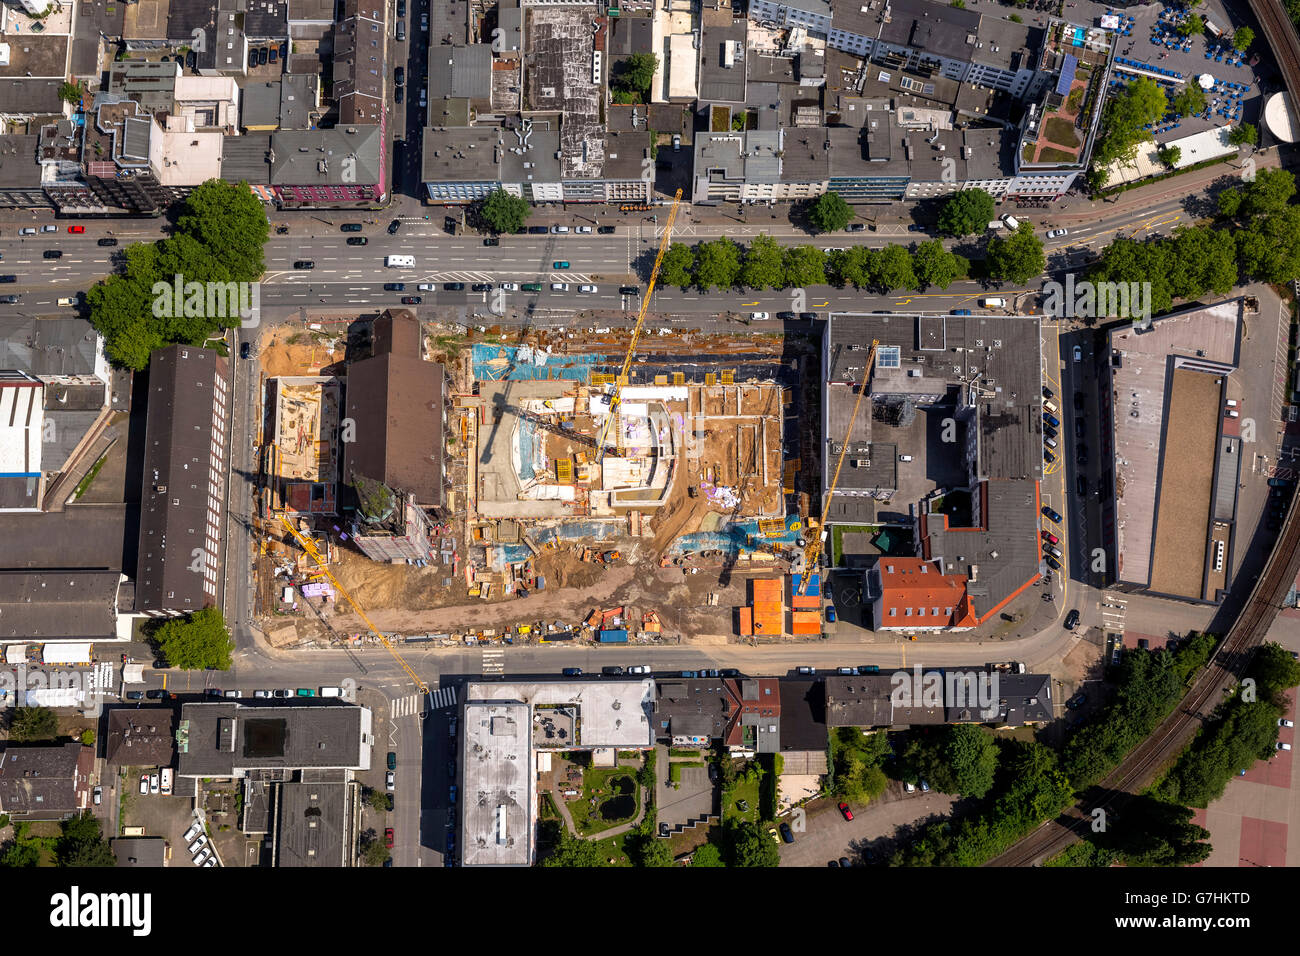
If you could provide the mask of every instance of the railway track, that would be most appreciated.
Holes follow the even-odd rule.
[[[1291,509],[1264,569],[1240,613],[1208,664],[1173,713],[1092,790],[1109,795],[1100,801],[1080,801],[1058,818],[1050,820],[986,866],[1031,866],[1061,851],[1083,836],[1097,807],[1107,809],[1143,788],[1186,746],[1223,697],[1224,690],[1239,680],[1255,648],[1261,643],[1300,567],[1300,520],[1295,509]]]
[[[1250,0],[1250,8],[1255,15],[1264,33],[1264,38],[1274,54],[1275,60],[1281,71],[1291,101],[1293,120],[1300,118],[1300,39],[1280,0]]]

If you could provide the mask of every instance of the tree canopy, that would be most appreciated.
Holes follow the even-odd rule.
[[[531,206],[526,200],[514,196],[502,189],[498,188],[477,203],[475,212],[478,219],[491,230],[496,233],[513,234],[523,228],[531,211]]]
[[[232,663],[233,642],[220,610],[215,607],[208,607],[179,618],[169,619],[158,626],[152,637],[164,661],[170,666],[188,670],[212,669],[229,670]]]
[[[9,735],[12,740],[23,742],[36,742],[53,741],[58,735],[58,726],[57,717],[51,709],[44,707],[18,707],[13,710],[10,722]]]
[[[989,241],[986,257],[988,275],[995,280],[1022,283],[1035,276],[1041,275],[1047,266],[1041,239],[1035,235],[1031,223],[1025,221],[1020,223],[1018,228],[1007,237],[996,236]]]
[[[853,210],[837,192],[826,192],[811,203],[809,209],[809,219],[819,232],[833,232],[843,230],[853,218]]]
[[[1103,116],[1101,129],[1094,155],[1094,165],[1103,168],[1118,160],[1130,163],[1135,158],[1139,144],[1153,138],[1144,127],[1157,121],[1168,112],[1169,104],[1165,90],[1151,79],[1140,77],[1110,100]]]
[[[637,95],[641,102],[648,103],[650,99],[650,88],[659,64],[657,55],[650,53],[633,53],[617,63],[610,81],[611,87],[617,92]]]
[[[88,811],[61,822],[61,835],[56,845],[56,857],[60,866],[69,867],[116,867],[116,858],[107,841],[103,838],[100,821]]]
[[[947,236],[958,237],[975,234],[985,231],[995,215],[995,203],[993,198],[986,190],[976,188],[962,190],[950,196],[945,200],[938,217],[938,230]]]

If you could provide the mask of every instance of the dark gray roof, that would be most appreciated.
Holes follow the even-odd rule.
[[[271,149],[271,133],[248,133],[242,136],[228,135],[222,136],[222,151],[221,164],[222,178],[229,182],[247,181],[251,184],[269,184],[271,167],[269,161]]]
[[[926,559],[943,558],[943,573],[959,573],[968,576],[967,590],[977,617],[984,618],[1038,575],[1041,561],[1038,521],[1038,498],[1034,480],[991,480],[980,484],[980,514],[975,517],[981,527],[974,529],[944,528],[945,516],[925,516],[924,523],[923,555]]]
[[[38,376],[51,375],[88,375],[95,373],[99,344],[99,335],[86,320],[70,316],[47,319],[39,319],[12,315],[0,316],[0,368],[22,370]]]
[[[705,24],[702,31],[699,76],[699,91],[701,100],[725,103],[741,103],[745,101],[746,89],[746,60],[749,55],[746,50],[747,20],[734,20],[725,25]],[[735,51],[733,66],[725,67],[724,50],[728,42],[733,42]]]
[[[1052,679],[1050,674],[1017,674],[1006,672],[992,672],[991,677],[996,680],[997,699],[994,704],[995,714],[980,714],[978,706],[957,707],[954,701],[948,703],[946,718],[949,723],[971,722],[1001,724],[1013,726],[1051,721],[1055,716],[1051,700]]]
[[[277,796],[274,866],[282,867],[340,867],[349,865],[355,832],[352,817],[351,785],[346,782],[296,782],[279,784]]]
[[[116,601],[121,574],[117,571],[83,571],[52,572],[0,571],[0,640],[113,640],[116,633]]]
[[[430,45],[428,52],[428,94],[431,101],[446,97],[457,98],[462,97],[485,103],[490,101],[491,91],[492,54],[490,44],[473,44],[461,46]]]
[[[653,22],[651,17],[624,13],[621,17],[610,19],[610,33],[608,50],[611,56],[624,57],[634,53],[646,53],[653,52]],[[702,97],[705,91],[701,90]]]
[[[76,568],[122,569],[123,565],[124,535],[127,523],[125,506],[91,506],[73,505],[61,512],[23,513],[0,513],[0,541],[5,542],[0,554],[0,563],[8,567],[33,569]]]
[[[288,5],[286,0],[249,0],[244,19],[245,34],[251,39],[283,40],[288,38],[287,20],[288,16]]]
[[[28,115],[35,116],[61,114],[64,104],[59,95],[61,79],[7,78],[0,78],[0,103],[4,104],[5,112],[12,115]]]
[[[893,709],[891,701],[892,679],[890,673],[859,676],[827,676],[824,682],[827,722],[828,727],[885,727],[893,724]]]
[[[825,182],[829,176],[829,155],[827,145],[827,131],[826,127],[810,128],[788,127],[783,131],[781,169],[781,181],[789,183],[814,183]]]
[[[113,838],[110,842],[110,846],[117,858],[117,867],[132,867],[159,868],[164,866],[166,842],[162,837],[150,837]]]
[[[311,124],[311,113],[319,105],[320,85],[320,76],[311,72],[310,74],[284,75],[280,82],[279,125],[281,129],[308,129]]]
[[[350,125],[327,129],[305,130],[281,130],[271,134],[272,151],[274,156],[270,181],[275,185],[296,186],[318,186],[348,184],[374,184],[380,181],[386,154],[379,125]]]
[[[780,685],[781,706],[780,717],[780,751],[825,751],[828,746],[825,699],[821,681],[794,680],[781,680]]]
[[[155,351],[151,356],[140,519],[139,558],[136,579],[136,610],[172,609],[191,612],[219,602],[222,575],[219,557],[220,528],[216,531],[217,550],[214,554],[208,529],[212,495],[224,502],[227,427],[218,421],[213,398],[229,408],[228,363],[213,350],[177,345]],[[215,575],[215,580],[193,567],[197,556],[203,556]],[[219,443],[213,475],[214,442]]]
[[[362,729],[368,725],[368,711],[352,705],[278,706],[254,706],[231,702],[187,703],[182,708],[178,747],[178,774],[186,777],[229,776],[248,770],[285,770],[319,768],[361,769],[369,758],[369,745],[362,743]]]
[[[35,188],[40,186],[42,169],[37,160],[38,134],[0,134],[0,188]]]
[[[138,766],[173,766],[176,753],[175,731],[176,727],[176,712],[169,706],[134,707],[117,707],[109,711],[107,731],[104,747],[105,760],[111,766],[131,767]]]
[[[722,679],[669,679],[658,682],[653,712],[654,733],[656,737],[685,736],[698,736],[712,739],[723,737],[735,706]]]
[[[428,182],[499,182],[501,178],[501,166],[498,148],[498,130],[494,127],[453,127],[449,128],[425,128],[423,135],[423,181]]]
[[[241,126],[246,129],[257,127],[278,127],[280,123],[281,80],[269,81],[257,80],[246,83],[242,89],[242,99],[240,121]]]
[[[442,422],[443,417],[444,371],[440,364],[424,361],[419,352],[402,354],[385,353],[349,365],[347,380],[347,417],[356,422],[356,441],[345,443],[343,480],[351,482],[356,474],[383,482],[391,488],[415,495],[418,505],[439,508],[445,500],[442,453],[443,445]],[[395,321],[416,321],[407,314]]]
[[[75,741],[60,745],[38,746],[19,746],[11,743],[0,755],[0,811],[43,819],[59,819],[89,806],[90,773],[94,763],[94,750]]]

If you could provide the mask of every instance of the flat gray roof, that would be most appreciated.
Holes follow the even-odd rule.
[[[362,736],[371,732],[371,712],[367,708],[343,704],[253,706],[236,701],[186,704],[182,706],[177,774],[184,776],[242,776],[245,771],[321,768],[369,769],[371,744],[362,742]]]
[[[117,596],[121,573],[114,570],[98,571],[82,570],[48,572],[0,571],[0,640],[113,640],[116,636]]]
[[[746,60],[749,55],[746,50],[747,20],[734,20],[725,25],[704,24],[700,42],[699,92],[701,101],[739,103],[744,101],[746,86]],[[727,68],[724,50],[729,42],[734,44],[733,65]]]
[[[500,683],[470,683],[466,689],[466,701],[518,701],[535,708],[553,705],[577,708],[580,724],[577,741],[557,743],[556,750],[580,748],[645,748],[653,745],[654,736],[651,718],[654,696],[653,679],[611,681],[548,681]]]
[[[352,793],[353,784],[332,781],[328,782],[291,782],[278,785],[274,864],[279,867],[341,867],[349,865],[355,834]]]
[[[526,703],[501,700],[487,703],[468,702],[463,710],[461,737],[462,794],[461,861],[463,866],[530,866],[534,854],[535,806],[534,784],[536,772],[531,745],[531,709]]]

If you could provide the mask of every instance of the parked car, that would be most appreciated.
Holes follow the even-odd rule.
[[[1278,751],[1291,751],[1293,746],[1289,743],[1283,742],[1278,742],[1276,746]]]
[[[622,676],[624,673],[624,668],[620,666],[607,666],[602,668],[602,675],[607,676]]]
[[[272,696],[271,691],[263,689],[259,689],[254,691],[253,697],[256,699],[270,699]]]
[[[131,700],[140,700],[144,698],[143,692],[137,691],[131,691],[126,693],[126,699]]]
[[[1076,709],[1081,706],[1086,700],[1086,694],[1083,690],[1077,693],[1066,702],[1067,709]]]
[[[149,792],[152,794],[158,794],[160,791],[160,778],[158,773],[152,773],[149,777]]]
[[[97,245],[103,247],[115,247],[119,244],[117,238],[106,237],[97,240]]]
[[[33,227],[24,227],[19,230],[19,236],[32,235],[37,235],[37,230]]]
[[[1041,511],[1042,515],[1059,524],[1062,520],[1061,515],[1049,506],[1043,505]]]
[[[1040,532],[1042,537],[1047,541],[1053,545],[1059,544],[1059,537],[1044,529]]]
[[[405,87],[399,86],[394,88],[394,100],[397,105],[403,104],[404,100],[404,93]]]
[[[598,287],[594,285],[580,285],[578,291],[583,294],[598,294]]]
[[[1076,609],[1071,609],[1063,621],[1063,626],[1069,630],[1073,630],[1078,624],[1080,620],[1080,612]]]
[[[1052,569],[1056,571],[1061,571],[1061,566],[1057,560],[1049,555],[1043,555],[1043,561]]]
[[[145,694],[146,698],[153,699],[166,699],[168,696],[168,691],[161,689],[150,689]]]
[[[193,842],[188,845],[188,849],[191,854],[195,854],[209,843],[208,838],[205,834],[200,833]]]
[[[644,675],[652,673],[650,665],[635,665],[627,669],[627,674],[632,675]]]
[[[385,844],[385,848],[392,849],[394,845],[394,828],[389,827],[384,830]]]
[[[368,244],[368,238],[363,236],[353,236],[346,239],[346,244],[350,246],[364,246]]]
[[[1046,238],[1051,239],[1062,238],[1068,235],[1068,229],[1062,228],[1051,230],[1046,233]]]
[[[790,844],[794,842],[794,838],[793,833],[788,823],[782,822],[779,827],[781,836],[785,843]]]
[[[81,225],[71,225],[67,227],[67,232],[70,234],[81,234],[85,233],[85,227]]]
[[[203,829],[202,824],[197,821],[195,821],[185,833],[182,838],[182,842],[188,845],[190,841],[194,839]]]
[[[215,859],[212,854],[212,849],[209,847],[204,847],[197,853],[193,855],[192,862],[198,866],[206,866],[210,864],[215,864]]]
[[[1284,718],[1280,718],[1278,721],[1278,726],[1286,728],[1293,728],[1295,723],[1291,720]]]
[[[396,40],[403,43],[406,39],[406,25],[405,20],[399,19],[396,24]]]
[[[493,290],[493,283],[476,283],[471,285],[471,291],[478,292],[489,292]]]
[[[316,693],[314,689],[308,688],[300,688],[296,690],[296,696],[301,697],[315,697]]]
[[[607,225],[597,226],[597,234],[613,234],[615,231],[615,227]]]
[[[218,698],[223,697],[223,691],[219,688],[214,687],[205,689],[205,695],[209,697],[214,697]]]
[[[93,804],[97,806],[102,804],[102,786],[94,786],[92,793]]]
[[[149,774],[142,774],[140,778],[139,793],[147,795],[149,792]]]
[[[418,296],[403,296],[401,299],[401,304],[408,305],[418,305],[422,303],[422,297]]]
[[[499,246],[499,238],[492,236],[483,238],[483,246]]]
[[[251,346],[249,342],[246,341],[241,343],[240,348],[240,355],[241,359],[248,359],[251,354]]]
[[[769,827],[767,832],[774,842],[779,845],[781,841],[780,835],[775,827]]]
[[[50,224],[45,224],[47,225],[42,225],[40,229],[41,233],[55,233],[59,231],[58,226]]]
[[[285,699],[293,697],[293,691],[289,689],[276,689],[272,691],[272,697],[279,699]]]
[[[797,674],[805,676],[812,676],[816,674],[816,668],[811,666],[799,666],[795,669]]]
[[[1077,345],[1072,348],[1073,361],[1078,364],[1082,359],[1082,351],[1080,346]]]
[[[390,770],[386,772],[385,780],[386,786],[386,790],[391,791],[395,791],[395,772]]]
[[[845,227],[845,231],[850,232],[861,232],[866,230],[866,224],[857,222],[852,222]]]
[[[228,699],[238,699],[242,698],[242,691],[238,690],[226,690],[223,696]]]
[[[405,79],[405,69],[401,66],[397,66],[394,71],[394,81],[396,86],[403,86]]]
[[[449,806],[453,807],[456,805],[457,793],[457,788],[454,784],[449,787]]]
[[[931,788],[927,782],[923,779],[919,781],[920,785],[921,792],[929,792]]]
[[[904,786],[907,793],[912,793],[916,792],[916,785],[910,782],[905,782]]]
[[[569,667],[562,670],[562,675],[572,677],[581,676],[583,672],[581,668],[573,667]]]
[[[387,757],[387,769],[390,771],[395,771],[397,762],[397,756],[395,752],[388,752]]]
[[[838,808],[846,821],[853,821],[853,814],[848,804],[844,802],[838,803]]]
[[[461,282],[448,282],[443,284],[443,289],[446,291],[463,291],[465,288],[465,284]]]
[[[0,297],[0,304],[17,304],[20,300],[20,296],[15,294],[7,294]]]

